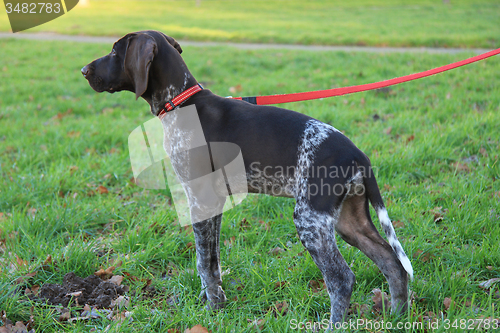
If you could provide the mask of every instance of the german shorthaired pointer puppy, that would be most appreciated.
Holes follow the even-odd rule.
[[[182,48],[173,38],[156,31],[142,31],[125,35],[114,44],[111,52],[82,68],[82,73],[96,92],[130,91],[150,103],[152,115],[161,116],[181,102],[183,106],[195,105],[199,117],[206,142],[228,142],[238,145],[243,156],[249,192],[270,194],[295,198],[296,202],[293,218],[301,241],[322,273],[331,301],[331,326],[344,321],[356,278],[336,246],[335,231],[348,243],[358,248],[376,264],[388,281],[391,295],[393,312],[407,311],[408,305],[408,275],[412,278],[412,266],[396,236],[371,169],[370,160],[345,136],[333,127],[300,113],[276,107],[254,105],[244,101],[221,97],[201,88],[181,57]],[[197,256],[197,267],[203,286],[202,297],[211,309],[222,308],[227,301],[222,287],[219,242],[222,214],[213,217],[193,224]],[[374,208],[388,241],[383,240],[372,222],[369,211],[369,201]],[[164,131],[169,140],[176,140],[174,131]],[[163,127],[169,128],[163,119]],[[183,112],[182,108],[172,112]]]

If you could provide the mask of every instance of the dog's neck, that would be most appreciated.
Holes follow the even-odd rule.
[[[197,84],[197,80],[192,75],[184,64],[176,68],[165,68],[165,64],[160,64],[160,66],[152,66],[150,73],[150,77],[147,90],[142,96],[148,103],[150,105],[152,114],[157,116],[161,110],[169,100],[171,100],[187,89]],[[156,73],[162,73],[160,75]]]

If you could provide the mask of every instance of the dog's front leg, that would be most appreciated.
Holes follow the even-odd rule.
[[[207,309],[218,309],[224,307],[226,300],[225,294],[221,286],[222,282],[221,278],[220,257],[220,245],[219,243],[222,213],[209,219],[199,222],[193,224],[193,228],[195,236],[197,259],[197,267],[201,280],[203,290],[200,295],[201,300],[208,300]]]

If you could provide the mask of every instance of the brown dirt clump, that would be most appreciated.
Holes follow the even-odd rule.
[[[80,306],[86,304],[99,308],[110,308],[111,302],[129,290],[128,286],[123,286],[107,281],[101,279],[95,275],[91,275],[86,278],[82,278],[77,276],[72,272],[65,274],[62,285],[46,283],[41,287],[37,296],[31,298],[37,300],[44,301],[49,304],[54,305],[60,304],[65,307],[73,305]]]

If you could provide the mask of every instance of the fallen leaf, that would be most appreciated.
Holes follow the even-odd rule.
[[[274,285],[274,289],[280,289],[287,285],[287,282],[285,281],[277,281]]]
[[[125,307],[126,308],[130,305],[130,301],[128,297],[124,296],[119,296],[116,300],[112,300],[110,306],[111,308],[115,308],[116,307],[121,308]]]
[[[93,274],[103,279],[105,279],[110,277],[113,275],[113,271],[114,271],[116,267],[114,266],[110,266],[112,267],[109,267],[105,270],[101,268],[100,270]]]
[[[285,315],[288,309],[288,305],[286,301],[282,301],[284,302],[276,302],[274,305],[270,310],[274,311],[276,315]]]
[[[256,330],[262,331],[265,323],[267,321],[264,319],[257,319],[253,320],[247,319],[247,320],[249,323],[248,328]]]
[[[413,258],[417,259],[418,257],[423,263],[428,262],[432,259],[435,258],[435,255],[428,253],[430,252],[425,252],[425,254],[422,250],[418,250],[413,254]]]
[[[240,221],[239,226],[241,230],[243,230],[251,228],[251,224],[248,222],[246,218],[244,218]]]
[[[194,245],[193,242],[188,242],[186,245],[186,250],[192,250],[194,249]]]
[[[25,266],[27,265],[27,261],[22,259],[18,256],[16,254],[16,261],[19,267],[20,266]]]
[[[67,136],[71,138],[76,138],[80,137],[81,133],[82,132],[76,131],[71,131],[67,133]]]
[[[65,308],[64,308],[60,311],[62,312],[58,319],[58,320],[62,322],[63,321],[67,321],[71,318],[71,314],[69,309]]]
[[[326,285],[323,279],[319,279],[321,280],[313,280],[309,281],[309,285],[314,293],[316,293],[326,289]]]
[[[500,278],[493,278],[486,281],[481,282],[479,283],[479,287],[483,289],[489,289],[496,283],[500,281]]]
[[[464,172],[468,173],[470,170],[469,166],[465,163],[456,162],[452,163],[452,167],[457,171],[460,172]]]
[[[407,138],[407,143],[408,143],[414,140],[415,138],[415,137],[413,134],[411,135]]]
[[[134,276],[129,273],[125,272],[123,272],[124,275],[132,281],[139,281],[140,279],[138,277]]]
[[[441,222],[443,221],[443,217],[448,211],[448,209],[444,209],[440,206],[438,207],[436,207],[431,210],[430,211],[431,214],[433,214],[434,222],[437,223]]]
[[[488,157],[488,154],[486,149],[482,147],[481,149],[480,147],[479,153],[484,157]]]
[[[65,112],[62,113],[58,113],[55,117],[54,115],[53,119],[57,119],[59,120],[71,114],[73,110],[71,108],[69,109]]]
[[[120,286],[122,282],[124,278],[124,277],[120,275],[116,275],[112,276],[109,280],[109,282],[114,283],[114,284],[119,286],[119,284]]]
[[[28,279],[35,276],[36,274],[36,272],[32,272],[25,275],[16,279],[15,282],[17,284],[21,284],[25,283]]]
[[[109,192],[107,188],[101,185],[97,188],[98,193],[101,194],[108,194]]]
[[[272,255],[277,255],[285,251],[285,250],[279,247],[274,247],[276,248],[271,249],[268,253]]]
[[[373,289],[374,296],[372,298],[372,302],[373,300],[374,304],[371,309],[375,312],[380,313],[385,309],[387,312],[390,308],[390,304],[391,304],[386,293],[384,292],[382,293],[380,289]]]
[[[448,310],[454,302],[451,298],[446,297],[443,302],[443,303],[445,310]]]
[[[396,221],[392,221],[393,226],[396,228],[404,228],[405,226],[406,225],[402,222],[398,220]]]
[[[204,327],[201,325],[196,325],[191,328],[192,329],[187,329],[183,332],[186,333],[209,333],[208,329]]]
[[[46,257],[46,258],[43,264],[44,265],[48,265],[52,263],[52,258],[50,254]]]

